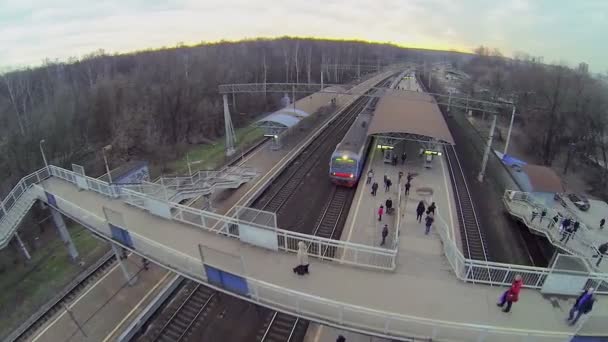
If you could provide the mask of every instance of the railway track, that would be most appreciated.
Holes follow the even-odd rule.
[[[73,302],[77,297],[81,293],[91,284],[101,277],[109,268],[113,266],[116,260],[115,255],[110,252],[103,257],[87,272],[83,273],[77,281],[67,287],[63,294],[61,293],[47,304],[47,308],[39,312],[37,316],[32,316],[32,318],[24,323],[20,328],[15,331],[3,340],[8,342],[17,341],[26,341],[30,339],[35,332],[39,329],[56,314],[61,311],[64,311],[66,306]]]
[[[297,156],[283,172],[277,181],[276,181],[261,195],[260,200],[256,200],[253,206],[259,209],[274,212],[279,212],[284,205],[299,187],[303,180],[312,168],[316,166],[322,159],[325,156],[333,150],[338,141],[342,138],[356,117],[364,107],[366,103],[366,98],[360,98],[342,115],[333,123],[323,130],[321,134]]]
[[[466,258],[477,260],[488,261],[488,257],[487,246],[485,242],[485,237],[480,227],[477,216],[467,183],[455,150],[453,146],[445,146],[446,156],[456,202],[460,231],[462,236],[463,252]]]
[[[171,342],[186,341],[198,323],[202,321],[217,304],[218,300],[218,293],[211,289],[191,281],[186,286],[191,292],[180,304],[166,322],[148,337],[145,341],[156,342]]]
[[[334,185],[330,196],[322,211],[322,213],[313,231],[313,235],[331,239],[339,239],[342,230],[339,225],[348,212],[347,205],[351,196],[354,192],[354,189],[341,187]],[[321,256],[333,257],[336,252],[336,247],[324,246],[321,252]],[[309,245],[309,253],[316,254],[318,246],[315,244]]]
[[[260,342],[281,342],[302,341],[306,333],[309,323],[308,321],[293,316],[278,312],[274,312],[268,316],[264,324],[258,332],[255,341]]]

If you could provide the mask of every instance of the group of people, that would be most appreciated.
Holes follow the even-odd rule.
[[[422,199],[418,204],[416,211],[417,213],[417,220],[420,224],[421,223],[423,216],[426,210],[425,225],[426,229],[425,231],[425,235],[428,235],[430,231],[432,225],[434,221],[435,211],[436,207],[435,202],[430,203],[432,204],[427,208],[425,207],[425,203]]]
[[[591,286],[580,294],[571,308],[568,316],[566,320],[569,325],[574,325],[583,314],[587,314],[591,311],[596,300],[594,292],[596,291]],[[497,306],[503,308],[503,312],[510,312],[513,303],[518,301],[520,292],[523,285],[523,281],[521,275],[516,275],[510,287],[500,295]]]

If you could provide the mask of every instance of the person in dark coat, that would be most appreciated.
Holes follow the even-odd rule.
[[[547,214],[547,209],[545,208],[543,208],[541,212],[540,221],[541,223],[546,216]]]
[[[377,191],[378,187],[378,183],[376,182],[375,181],[372,185],[372,193],[371,191],[372,196],[376,196]]]
[[[389,232],[387,223],[385,224],[382,230],[381,237],[382,235],[382,240],[380,245],[383,246],[385,243],[386,237],[387,237]]]
[[[434,221],[434,215],[431,211],[430,213],[427,209],[427,215],[425,219],[425,225],[426,229],[425,231],[425,235],[428,235],[430,231],[430,229]]]
[[[435,202],[432,202],[430,206],[427,209],[427,211],[432,213],[435,214],[435,211],[436,207]]]
[[[411,182],[412,178],[413,180],[413,176],[409,171],[407,177],[407,182]]]
[[[518,301],[520,291],[523,284],[522,279],[520,275],[516,275],[514,280],[510,288],[502,294],[498,303],[497,302],[497,306],[502,307],[506,304],[506,306],[503,310],[503,312],[509,312],[513,303]]]
[[[599,267],[604,255],[608,252],[608,242],[601,244],[598,248],[598,254],[597,254],[592,257],[599,257],[598,261],[595,266]]]
[[[583,314],[588,314],[592,309],[595,301],[594,288],[589,288],[580,295],[577,299],[570,311],[568,316],[567,321],[569,325],[574,325]]]
[[[341,335],[340,334],[336,340],[336,342],[346,342],[346,340],[344,336]]]
[[[417,214],[417,220],[420,224],[421,221],[426,208],[425,207],[424,201],[421,200],[418,205],[416,210]]]
[[[559,220],[559,216],[556,214],[550,221],[547,227],[548,228],[552,228],[556,225]]]
[[[606,221],[605,218],[602,218],[600,221],[600,227],[598,228],[603,229]]]
[[[392,185],[392,181],[388,178],[387,177],[385,191],[388,192],[390,191],[390,186]]]
[[[392,209],[392,205],[393,203],[391,198],[389,197],[385,202],[386,213],[389,214],[391,214]]]
[[[403,171],[399,171],[398,176],[398,183],[401,183],[401,180],[403,176]]]
[[[392,158],[392,165],[395,166],[397,165],[398,158],[395,154]]]
[[[403,152],[401,156],[402,164],[405,164],[406,158],[407,160],[407,156],[406,152]]]
[[[409,182],[408,181],[405,185],[405,195],[409,195],[410,187],[411,187],[411,183]]]

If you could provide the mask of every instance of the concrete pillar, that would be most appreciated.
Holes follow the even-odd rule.
[[[113,242],[110,242],[113,250],[115,254],[116,258],[119,263],[121,269],[126,280],[130,287],[134,284],[136,280],[135,276],[131,277],[124,261],[121,257],[122,255],[122,247],[118,245]]]
[[[31,260],[31,256],[27,248],[21,239],[18,233],[15,233],[15,237],[24,255],[27,260]]]
[[[61,239],[68,248],[68,252],[72,260],[76,261],[79,255],[75,245],[72,240],[61,213],[54,208],[50,208],[54,224],[58,231]]]

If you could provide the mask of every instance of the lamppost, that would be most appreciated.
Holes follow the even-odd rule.
[[[48,169],[48,165],[47,161],[43,147],[43,143],[45,143],[45,139],[41,139],[39,143],[40,150],[43,160],[46,169],[47,167]]]
[[[110,151],[112,149],[112,145],[107,145],[102,148],[102,153],[104,160],[106,170],[108,177],[108,183],[111,184],[112,182],[111,172],[110,171],[106,154],[106,151]]]

